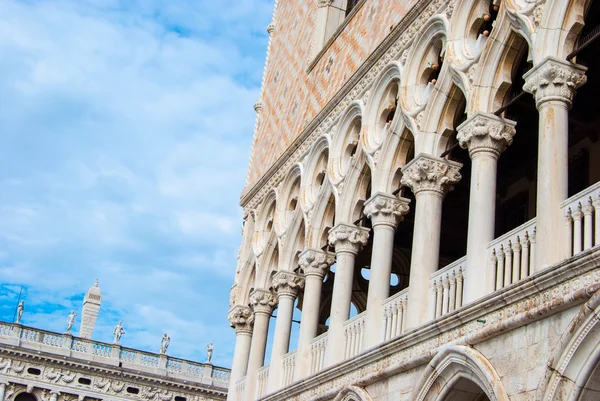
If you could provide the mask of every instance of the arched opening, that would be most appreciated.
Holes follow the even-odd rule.
[[[37,401],[37,399],[34,395],[30,393],[25,392],[17,395],[14,399],[14,401]]]
[[[449,391],[441,400],[446,401],[490,401],[484,390],[475,383],[467,378],[463,377],[458,380]]]

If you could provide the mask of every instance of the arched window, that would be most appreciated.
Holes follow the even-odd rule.
[[[15,397],[15,401],[37,401],[37,399],[33,394],[29,393],[20,393]]]

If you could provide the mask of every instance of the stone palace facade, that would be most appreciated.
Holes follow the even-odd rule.
[[[231,292],[229,319],[237,337],[227,400],[420,400],[600,400],[600,151],[600,39],[600,0],[276,0],[272,22],[267,28],[270,37],[247,179],[240,201],[245,213],[238,267]],[[290,349],[290,335],[294,311],[301,311],[297,349]],[[265,364],[268,327],[276,307],[270,363]]]
[[[74,336],[70,333],[56,333],[25,326],[19,323],[0,322],[0,401],[210,401],[226,400],[230,371],[207,363],[203,364],[172,357],[165,354],[155,354],[121,346],[117,343],[111,344],[90,340],[102,299],[97,283],[85,296],[81,319],[80,336]]]

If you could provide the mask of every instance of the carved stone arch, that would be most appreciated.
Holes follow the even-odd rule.
[[[331,142],[331,138],[329,134],[324,134],[316,140],[311,147],[305,160],[304,169],[301,184],[301,205],[305,213],[308,213],[313,207],[322,189],[328,181],[328,168],[329,154]]]
[[[254,256],[252,249],[253,238],[255,231],[255,221],[256,215],[254,210],[250,210],[246,215],[243,221],[242,230],[242,241],[240,247],[238,251],[237,259],[236,274],[235,283],[237,283],[239,274],[244,267],[248,262],[248,260]]]
[[[281,250],[279,254],[279,270],[294,271],[298,265],[298,254],[304,250],[306,245],[306,226],[303,212],[298,208],[294,213],[285,236],[281,241]]]
[[[332,132],[332,144],[331,148],[328,168],[330,180],[335,187],[343,180],[350,167],[353,157],[359,153],[359,145],[362,126],[363,104],[361,101],[354,101],[349,106],[340,119],[335,132]]]
[[[366,390],[360,387],[350,385],[341,390],[338,394],[333,401],[373,401]]]
[[[472,95],[466,109],[468,115],[479,112],[493,113],[505,103],[508,92],[512,84],[513,70],[518,67],[519,61],[529,45],[526,39],[517,32],[512,29],[510,20],[505,13],[500,13],[495,22],[495,27],[492,31],[489,39],[486,44],[476,68],[473,73]]]
[[[339,194],[336,205],[336,219],[335,224],[342,223],[351,224],[361,216],[364,202],[368,199],[371,186],[371,169],[366,161],[364,153],[359,150],[358,157],[354,159],[343,184],[343,190]]]
[[[537,41],[544,46],[539,46],[537,59],[541,60],[548,56],[553,56],[561,59],[566,57],[569,53],[575,49],[578,37],[585,23],[584,20],[587,11],[594,0],[547,0],[541,20]]]
[[[277,206],[275,220],[275,226],[278,236],[285,235],[288,231],[291,221],[297,210],[301,210],[300,203],[301,180],[304,173],[302,163],[295,163],[285,177],[278,192]]]
[[[583,397],[589,380],[593,378],[596,382],[600,381],[600,327],[599,323],[600,315],[600,291],[597,291],[578,312],[564,331],[551,357],[547,363],[546,373],[539,386],[535,398],[540,401],[553,400],[573,401],[581,399],[593,399]]]
[[[254,288],[266,289],[270,288],[271,279],[273,274],[279,270],[279,257],[280,247],[279,240],[275,233],[271,231],[269,239],[263,253],[257,260],[255,284]]]
[[[362,142],[364,150],[375,159],[375,165],[377,162],[377,158],[375,154],[387,138],[401,123],[402,117],[400,112],[396,112],[398,106],[400,91],[400,85],[402,65],[397,61],[393,61],[384,67],[375,80],[368,97],[368,102],[365,109],[365,114],[363,120],[363,127]],[[391,116],[391,123],[388,122]]]
[[[249,302],[249,295],[256,286],[256,260],[252,254],[251,258],[241,271],[239,280],[234,289],[232,287],[232,295],[230,299],[230,309],[237,305],[246,306]],[[235,296],[233,293],[235,290]]]
[[[257,213],[255,228],[255,232],[253,240],[253,250],[256,257],[260,259],[262,253],[263,253],[272,233],[275,231],[275,224],[276,210],[278,194],[276,189],[272,189],[266,195]]]
[[[491,364],[483,354],[470,347],[454,345],[450,345],[442,348],[427,366],[425,375],[415,390],[413,401],[442,401],[449,394],[453,386],[462,379],[466,379],[476,384],[483,391],[490,401],[508,401],[509,399],[499,376]]]
[[[465,72],[470,66],[478,60],[482,50],[488,38],[478,35],[478,31],[484,22],[483,15],[488,12],[490,4],[494,0],[466,0],[457,3],[450,22],[450,30],[448,38],[448,51],[453,65],[458,69]]]
[[[410,130],[401,125],[398,130],[387,137],[381,149],[380,158],[380,162],[372,172],[373,176],[373,193],[378,192],[391,193],[400,187],[401,168],[414,158],[415,152],[415,139]]]
[[[430,111],[426,118],[431,122],[427,131],[436,134],[431,136],[432,142],[431,150],[427,149],[435,156],[439,156],[451,146],[451,142],[456,132],[456,128],[459,124],[458,120],[465,111],[468,103],[467,97],[461,88],[455,85],[451,85],[447,94],[436,99]]]
[[[430,66],[428,66],[434,56],[437,62],[437,52],[445,52],[447,36],[450,29],[448,20],[445,15],[437,14],[429,19],[424,25],[419,33],[410,53],[407,60],[409,60],[405,66],[401,88],[401,94],[400,99],[402,103],[402,107],[408,115],[415,116],[418,112],[424,108],[427,103],[431,89],[431,83],[427,83],[425,76]]]
[[[306,241],[307,247],[318,249],[320,249],[328,244],[327,239],[328,233],[335,223],[336,198],[334,194],[332,186],[329,183],[323,186],[318,198],[313,208],[309,214],[310,216],[309,222],[307,226],[307,236]]]

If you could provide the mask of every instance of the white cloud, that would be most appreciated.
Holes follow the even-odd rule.
[[[0,222],[0,283],[0,319],[11,319],[16,285],[26,286],[26,323],[60,331],[70,309],[79,309],[84,291],[99,277],[104,298],[97,330],[98,339],[110,341],[112,328],[120,318],[126,326],[125,345],[155,350],[163,330],[171,330],[173,355],[204,359],[204,342],[215,341],[215,362],[229,365],[233,348],[234,332],[227,327],[228,292],[235,269],[241,214],[237,205],[245,174],[254,120],[253,103],[257,100],[266,45],[265,28],[271,18],[272,0],[177,1],[139,0],[5,0],[0,3],[0,145]]]

